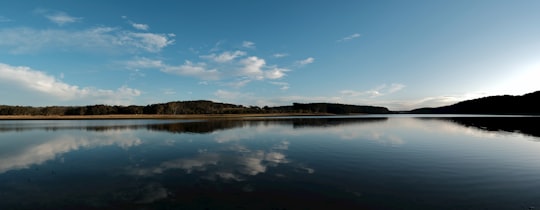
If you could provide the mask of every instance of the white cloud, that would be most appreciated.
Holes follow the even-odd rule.
[[[280,58],[288,56],[288,54],[286,53],[277,53],[273,54],[273,57],[278,58]]]
[[[122,19],[126,19],[129,24],[134,28],[139,30],[143,30],[146,31],[150,28],[149,25],[146,24],[136,23],[130,20],[129,20],[127,16],[121,16]]]
[[[143,58],[138,58],[126,62],[126,67],[131,69],[148,68],[162,68],[166,66],[161,60],[154,60],[142,57]]]
[[[186,60],[184,64],[179,66],[164,66],[161,70],[164,72],[181,75],[187,76],[191,76],[206,80],[216,80],[220,78],[220,76],[219,72],[215,69],[206,69],[206,64],[202,63],[193,63],[190,61]]]
[[[237,58],[246,55],[246,53],[242,51],[235,51],[233,52],[227,51],[218,55],[214,54],[199,56],[202,58],[208,59],[219,63],[223,63],[232,61]]]
[[[250,41],[243,41],[242,46],[242,47],[247,48],[251,48],[249,49],[255,48],[255,43]]]
[[[356,34],[353,34],[338,40],[338,42],[342,42],[349,41],[353,39],[359,38],[361,35],[358,33],[354,33]]]
[[[213,53],[212,54],[199,56],[199,58],[213,61],[208,63],[202,62],[197,63],[190,61],[186,61],[183,65],[177,66],[168,64],[158,59],[151,59],[143,57],[136,58],[130,61],[124,63],[126,68],[135,70],[142,69],[159,69],[164,72],[174,74],[185,76],[191,76],[207,80],[224,80],[235,81],[221,84],[238,88],[242,87],[255,80],[274,80],[282,78],[286,76],[286,72],[291,70],[274,65],[268,66],[265,59],[254,56],[240,58],[248,54],[243,51],[226,51],[219,54]],[[282,86],[282,89],[288,89],[288,86]],[[308,62],[312,62],[312,59],[308,59]]]
[[[135,23],[132,22],[131,24],[135,29],[147,31],[149,29],[149,25],[145,24]]]
[[[259,58],[255,56],[252,56],[242,60],[240,63],[244,65],[240,72],[241,75],[246,76],[257,79],[259,80],[264,79],[264,74],[262,70],[266,63],[264,59]]]
[[[313,63],[316,60],[312,57],[309,57],[303,60],[297,61],[297,64],[301,66],[302,66]]]
[[[286,75],[285,72],[290,70],[284,68],[280,68],[275,66],[269,66],[271,67],[266,66],[266,61],[263,59],[255,56],[251,56],[240,61],[240,64],[244,66],[239,71],[240,76],[244,76],[258,80],[269,79],[278,79],[283,77]]]
[[[169,39],[169,37],[165,35],[161,34],[147,33],[136,33],[130,32],[125,34],[121,37],[121,41],[126,43],[130,43],[130,44],[139,48],[145,49],[150,52],[157,52],[161,50],[163,48],[174,43],[174,40]]]
[[[0,81],[7,83],[13,86],[25,89],[30,91],[36,93],[56,98],[57,100],[68,101],[86,100],[100,103],[113,104],[129,104],[133,98],[142,94],[139,90],[130,88],[123,86],[115,90],[98,89],[91,87],[85,87],[83,88],[65,83],[52,76],[46,74],[46,73],[23,66],[11,66],[6,64],[0,63]]]
[[[164,34],[148,33],[138,33],[110,27],[99,27],[76,31],[70,30],[60,30],[44,29],[40,30],[22,27],[24,28],[16,28],[0,29],[0,51],[6,50],[11,53],[16,54],[31,53],[42,50],[55,50],[69,48],[85,51],[111,52],[122,52],[131,53],[140,51],[157,52],[174,43],[174,39],[169,36]]]
[[[265,71],[264,74],[265,78],[272,79],[277,79],[281,78],[285,76],[285,73],[283,73],[289,70],[287,69],[282,68],[274,67],[273,68]]]
[[[69,15],[64,12],[57,12],[57,13],[45,15],[46,18],[55,23],[59,25],[59,26],[63,26],[65,24],[77,22],[81,20],[82,18],[77,17],[73,17]]]

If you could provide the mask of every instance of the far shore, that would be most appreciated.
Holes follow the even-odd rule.
[[[310,113],[271,113],[269,114],[196,114],[174,115],[145,114],[129,114],[107,115],[0,115],[0,120],[95,120],[100,120],[129,119],[232,119],[237,118],[260,117],[287,116],[326,116],[330,114],[318,113],[319,114]]]

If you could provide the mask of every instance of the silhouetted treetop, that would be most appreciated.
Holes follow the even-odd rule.
[[[424,108],[412,110],[411,113],[428,114],[540,114],[540,90],[535,92],[519,96],[504,95],[500,96],[491,96],[460,102],[452,105],[434,108]]]
[[[199,114],[246,114],[269,113],[299,113],[340,114],[363,113],[389,113],[388,109],[384,107],[363,106],[323,103],[319,103],[305,104],[295,103],[291,106],[265,107],[261,108],[257,106],[247,106],[208,101],[206,100],[199,100],[195,101],[178,101],[140,106],[135,105],[125,106],[112,106],[103,104],[82,106],[62,106],[40,107],[18,106],[10,106],[0,105],[0,115],[90,115],[139,114],[170,115]]]

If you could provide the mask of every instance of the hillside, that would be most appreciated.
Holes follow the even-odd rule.
[[[295,103],[291,106],[266,107],[250,106],[248,107],[240,105],[221,103],[204,100],[197,101],[179,101],[141,106],[134,105],[126,106],[97,105],[79,106],[55,106],[41,107],[0,105],[0,115],[21,115],[44,116],[61,116],[116,115],[138,115],[142,114],[151,115],[178,115],[201,114],[262,114],[285,113],[303,113],[326,114],[355,114],[359,113],[370,114],[378,114],[391,113],[386,107],[365,106],[323,103],[315,103],[305,104]]]
[[[293,103],[292,110],[298,111],[302,111],[314,113],[320,113],[343,114],[365,113],[376,114],[386,114],[391,112],[387,108],[383,107],[370,106],[348,105],[341,104],[325,103],[308,103],[310,104]]]
[[[409,113],[420,114],[540,114],[540,91],[534,92],[519,96],[504,95],[500,96],[491,96],[460,102],[452,105],[434,108],[421,108],[410,111]]]

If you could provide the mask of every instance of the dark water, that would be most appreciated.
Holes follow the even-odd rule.
[[[130,120],[0,121],[0,209],[525,209],[540,208],[540,117],[481,117],[435,116],[429,117],[369,115],[364,117],[285,118],[215,121]]]

